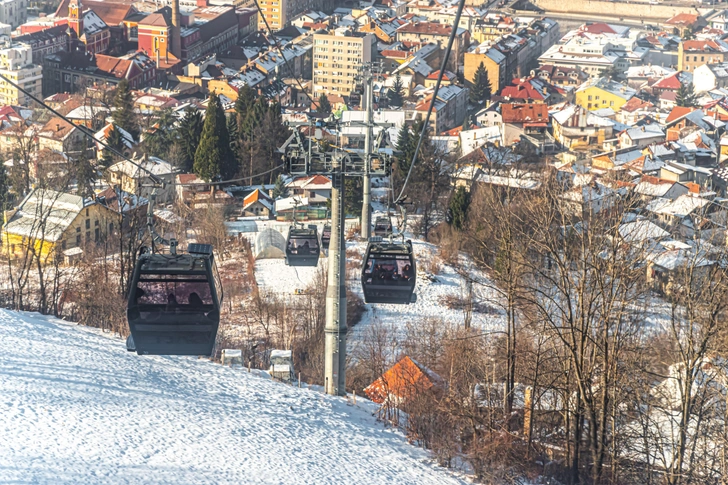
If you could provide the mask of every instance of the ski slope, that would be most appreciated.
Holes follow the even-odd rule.
[[[425,451],[408,444],[401,435],[379,425],[365,408],[347,405],[345,398],[336,398],[270,381],[263,372],[259,375],[190,357],[142,357],[126,352],[122,340],[48,317],[0,310],[0,483],[44,484],[205,483],[305,484],[452,484],[465,482],[431,463]]]

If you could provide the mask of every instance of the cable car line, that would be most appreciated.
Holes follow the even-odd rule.
[[[403,196],[419,153],[426,133],[428,128],[429,122],[437,97],[441,83],[452,49],[453,44],[459,28],[459,24],[463,9],[465,5],[465,0],[459,0],[458,7],[445,53],[431,100],[420,134],[417,145],[412,158],[408,172],[400,193],[396,200],[395,204],[403,200]]]
[[[259,15],[263,20],[268,33],[273,40],[274,44],[282,58],[288,70],[291,75],[296,81],[298,85],[301,90],[306,96],[313,107],[314,101],[305,89],[300,81],[298,77],[293,76],[294,71],[290,67],[286,58],[280,46],[280,42],[279,41],[273,32],[261,8],[258,0],[254,0]],[[310,107],[309,110],[310,113]]]

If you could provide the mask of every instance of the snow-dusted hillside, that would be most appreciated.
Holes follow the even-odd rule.
[[[406,443],[402,436],[377,424],[368,411],[313,390],[295,388],[270,381],[266,377],[192,358],[142,357],[126,352],[122,341],[90,330],[34,314],[21,314],[0,310],[0,483],[177,483],[254,483],[307,484],[336,483],[396,484],[461,483],[457,478],[430,463],[425,452]]]

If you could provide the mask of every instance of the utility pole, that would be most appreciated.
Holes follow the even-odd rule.
[[[325,393],[332,395],[345,395],[346,336],[347,332],[346,313],[347,304],[345,286],[346,267],[344,227],[345,223],[344,200],[344,175],[343,158],[339,158],[333,153],[333,161],[334,172],[332,178],[331,204],[332,208],[331,227],[331,235],[328,259],[328,283],[326,295],[325,352]]]
[[[371,152],[373,132],[373,75],[370,66],[369,70],[364,72],[364,87],[365,91],[364,99],[366,104],[365,119],[365,144],[364,151],[366,160],[363,176],[363,200],[361,220],[361,238],[367,242],[371,235],[371,183],[370,168]]]

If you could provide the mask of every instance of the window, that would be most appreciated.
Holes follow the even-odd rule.
[[[100,231],[99,233],[99,228],[96,228],[94,232],[95,243],[99,241]]]
[[[87,208],[85,214],[87,218],[89,215],[89,209]]]
[[[81,235],[79,234],[77,234],[76,239],[76,244],[78,247],[81,243]]]
[[[588,101],[591,101],[592,99],[592,95],[588,95]]]
[[[113,233],[114,225],[113,223],[109,223],[109,234]]]
[[[66,250],[66,240],[62,240],[61,243],[62,250]]]
[[[81,228],[79,227],[77,227],[76,230],[77,233],[80,233],[81,232]]]
[[[610,106],[614,106],[614,101],[610,101]]]
[[[86,232],[86,239],[85,237],[86,243],[89,243],[91,240],[91,234],[90,232]]]
[[[94,226],[99,226],[99,221],[97,220],[94,221]]]
[[[86,229],[90,229],[90,219],[86,219],[85,224]]]

